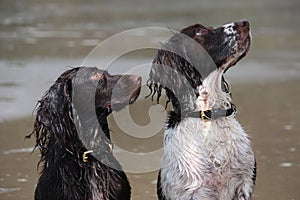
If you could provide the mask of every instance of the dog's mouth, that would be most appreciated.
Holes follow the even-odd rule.
[[[137,99],[140,93],[141,87],[141,77],[137,76],[129,75],[131,76],[124,76],[123,75],[122,80],[119,81],[115,87],[115,88],[112,93],[111,102],[106,104],[106,107],[108,107],[115,111],[121,109],[127,105],[134,103]]]
[[[141,88],[139,85],[133,92],[130,98],[129,103],[130,104],[134,103],[138,97],[140,93]]]

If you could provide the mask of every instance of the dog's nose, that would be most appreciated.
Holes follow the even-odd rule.
[[[236,23],[237,26],[245,29],[249,29],[250,25],[248,21],[244,20],[241,20],[237,22]]]

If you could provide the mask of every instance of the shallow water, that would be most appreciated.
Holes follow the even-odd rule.
[[[60,1],[42,2],[35,0],[22,1],[12,0],[2,0],[0,4],[0,139],[0,199],[32,199],[35,185],[38,177],[37,164],[39,156],[37,152],[31,153],[34,140],[24,140],[25,135],[31,132],[33,124],[32,112],[37,101],[59,74],[70,66],[80,65],[93,48],[100,42],[128,29],[142,27],[160,27],[178,30],[183,27],[197,22],[207,25],[219,25],[241,19],[248,19],[251,23],[253,42],[248,56],[226,74],[231,86],[235,104],[238,110],[238,118],[251,137],[258,164],[257,184],[255,188],[254,199],[291,200],[300,198],[300,137],[299,112],[300,88],[300,2],[296,0],[281,1],[275,0],[238,1],[234,0],[218,1],[214,0],[210,1],[146,1],[131,0],[95,1]],[[163,123],[157,125],[154,135],[147,135],[147,132],[125,123],[118,123],[118,115],[110,116],[110,126],[112,130],[112,139],[116,146],[131,152],[142,155],[162,148],[162,131]],[[126,53],[114,61],[108,58],[125,45],[129,50],[133,42],[128,39],[110,47],[93,62],[115,73],[119,71],[142,74],[145,82],[155,49],[140,49]],[[134,170],[144,170],[145,173],[128,173],[133,189],[132,199],[155,199],[156,171],[151,172],[158,159],[153,157],[145,161],[132,164],[142,167]],[[162,123],[166,112],[160,107],[154,107],[150,101],[143,98],[147,93],[147,89],[143,87],[143,93],[139,99],[129,110],[135,124],[143,128],[150,124],[152,119],[159,119]],[[156,45],[168,39],[168,34],[157,34],[140,31],[133,31],[130,36],[143,45],[150,41]],[[127,134],[133,130],[141,130],[141,136]],[[115,147],[115,155],[122,157],[122,152]]]

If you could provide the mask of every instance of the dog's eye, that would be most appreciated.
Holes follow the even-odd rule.
[[[105,76],[102,74],[97,72],[95,73],[91,76],[92,81],[93,80],[99,80],[103,78]]]
[[[198,29],[196,33],[196,36],[202,36],[208,34],[209,31],[207,29],[201,28],[203,29]]]

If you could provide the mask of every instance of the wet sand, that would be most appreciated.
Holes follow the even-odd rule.
[[[237,117],[251,137],[258,164],[257,183],[253,199],[274,200],[295,200],[300,198],[300,122],[299,112],[300,90],[300,51],[299,0],[259,0],[238,2],[234,0],[219,1],[215,0],[204,1],[194,0],[187,2],[181,0],[159,1],[119,0],[105,1],[75,1],[71,3],[67,0],[43,2],[34,0],[22,1],[0,1],[0,110],[0,200],[32,199],[38,176],[37,163],[39,159],[39,152],[30,153],[35,139],[24,140],[25,136],[32,131],[33,117],[29,116],[40,96],[66,67],[79,65],[88,53],[99,43],[122,31],[140,27],[159,27],[177,30],[194,23],[215,26],[245,18],[251,22],[253,41],[249,55],[239,63],[241,67],[233,68],[228,77],[231,84],[234,101],[238,110]],[[144,139],[131,137],[121,131],[111,115],[110,122],[112,139],[115,145],[131,152],[150,152],[162,148],[162,132]],[[146,173],[128,173],[132,187],[132,200],[156,199],[156,181],[157,171]],[[147,100],[140,100],[131,106],[130,112],[136,124],[145,126],[151,121],[147,111],[153,104]],[[151,62],[155,52],[142,50],[139,54],[134,54],[130,58],[142,58],[142,62],[133,63],[122,60],[116,63],[116,67],[125,65],[134,66],[145,63],[144,57]],[[107,54],[98,56],[103,59],[115,52],[114,48],[107,50]],[[166,39],[160,35],[151,39],[156,42],[162,42]],[[149,38],[136,32],[133,37]],[[145,163],[132,163],[136,165],[142,165]],[[121,155],[118,150],[115,155]],[[151,161],[158,161],[155,157]],[[120,45],[113,46],[118,49]]]
[[[238,113],[237,116],[240,122],[251,137],[258,164],[258,169],[257,182],[253,199],[276,200],[284,200],[298,199],[300,196],[300,192],[298,188],[300,184],[300,135],[299,112],[300,108],[299,104],[300,96],[299,86],[300,82],[298,79],[279,82],[275,81],[266,83],[236,83],[231,85],[234,102],[237,106]],[[35,185],[38,177],[37,164],[39,156],[37,151],[31,154],[29,152],[34,143],[34,139],[24,140],[25,135],[31,132],[33,123],[33,117],[24,118],[0,123],[0,161],[1,165],[0,178],[0,197],[2,200],[25,199],[32,199]],[[116,126],[113,118],[110,118],[110,126],[112,130],[112,139],[115,145],[123,147],[130,151],[137,152],[144,152],[151,151],[162,147],[162,132],[148,139],[138,139],[132,140],[125,134],[120,132]],[[157,171],[147,173],[128,173],[129,178],[132,186],[132,199],[136,200],[141,199],[156,199],[156,181]],[[131,112],[133,119],[142,126],[149,121],[149,117],[144,110],[150,107],[151,103],[146,100],[140,100],[129,109],[136,110]]]

